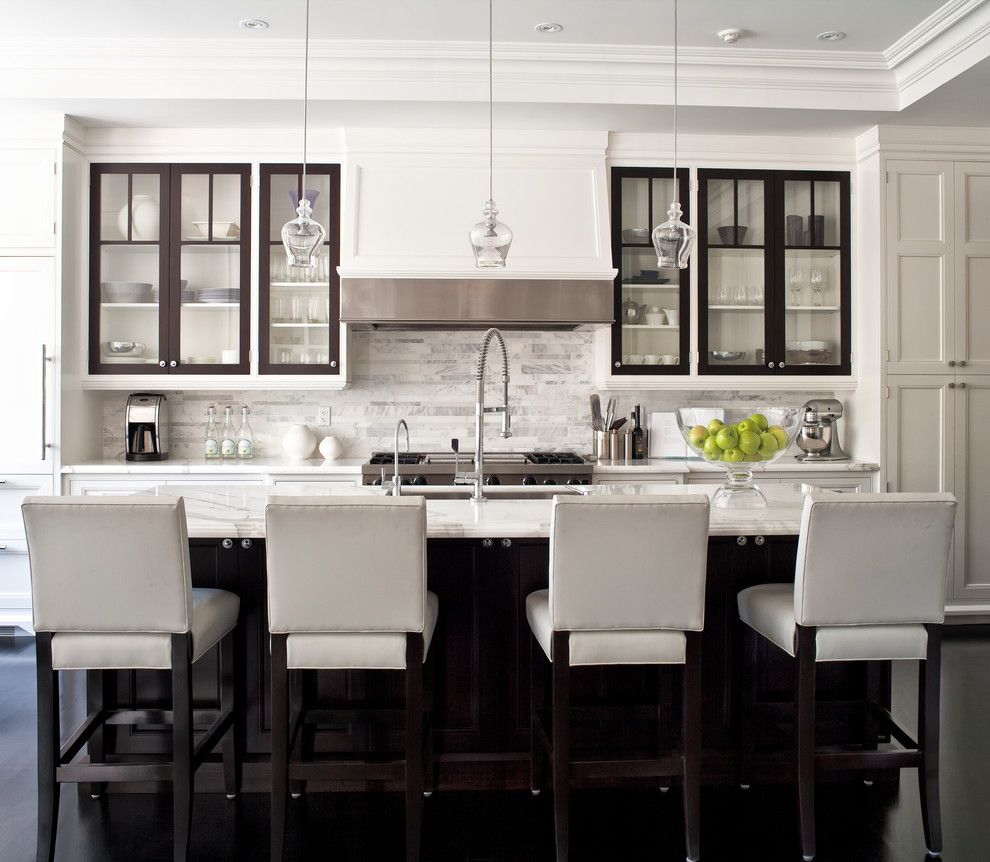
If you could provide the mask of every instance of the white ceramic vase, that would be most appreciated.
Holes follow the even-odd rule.
[[[307,425],[296,424],[291,426],[282,439],[282,449],[287,458],[294,461],[301,461],[310,458],[316,448],[317,442],[315,434]]]
[[[131,240],[159,240],[159,205],[150,196],[137,194],[133,196],[131,204]],[[128,207],[126,203],[118,214],[117,225],[122,237],[127,239],[128,217]]]
[[[319,451],[325,460],[335,460],[340,457],[344,450],[343,444],[340,439],[332,435],[328,435],[319,443]]]

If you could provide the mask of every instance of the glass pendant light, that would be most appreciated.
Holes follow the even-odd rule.
[[[483,207],[483,220],[475,225],[469,233],[478,268],[504,268],[506,259],[513,236],[510,228],[496,218],[498,214],[493,194],[493,0],[489,0],[489,198]]]
[[[281,236],[290,267],[311,269],[317,267],[320,249],[326,238],[326,229],[311,217],[313,212],[306,188],[308,117],[308,71],[310,3],[306,0],[304,79],[303,155],[301,196],[296,211],[298,215],[283,226]]]
[[[674,6],[674,90],[673,113],[673,141],[674,169],[673,198],[667,213],[668,217],[667,221],[655,227],[652,232],[652,240],[657,256],[659,268],[687,268],[697,240],[697,232],[690,226],[681,220],[682,213],[678,193],[677,160],[677,123],[678,77],[677,0],[673,0]]]

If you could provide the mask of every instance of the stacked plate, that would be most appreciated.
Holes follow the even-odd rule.
[[[195,291],[196,298],[195,301],[199,303],[230,303],[239,301],[239,288],[213,288],[200,288]]]

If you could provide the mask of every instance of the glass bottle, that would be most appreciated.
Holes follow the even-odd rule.
[[[220,447],[221,457],[225,459],[231,459],[236,457],[237,449],[237,439],[234,430],[232,420],[232,408],[228,406],[225,409],[224,419],[220,438],[221,442]]]
[[[648,446],[646,434],[641,424],[641,405],[636,405],[630,417],[633,426],[632,433],[632,452],[630,457],[634,460],[645,460],[648,455]]]
[[[219,440],[215,414],[216,409],[214,405],[209,405],[208,410],[208,420],[205,434],[204,449],[204,454],[207,459],[214,459],[220,457],[220,444]]]
[[[248,406],[244,405],[242,408],[242,415],[237,442],[237,456],[242,459],[249,459],[253,458],[253,433],[248,419],[248,415],[250,411]]]

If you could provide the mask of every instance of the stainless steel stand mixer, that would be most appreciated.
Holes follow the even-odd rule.
[[[849,460],[850,456],[841,448],[836,421],[843,416],[843,407],[841,402],[835,399],[812,399],[804,405],[804,413],[802,425],[798,432],[795,442],[804,454],[795,456],[797,460],[805,462],[822,461],[836,461]]]

